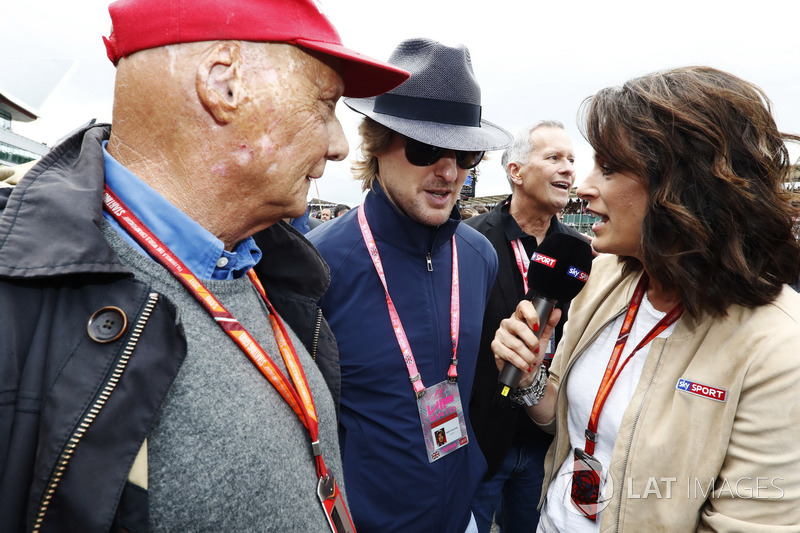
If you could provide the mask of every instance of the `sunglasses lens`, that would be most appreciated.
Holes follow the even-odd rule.
[[[433,164],[441,158],[445,150],[434,146],[430,145],[408,138],[406,138],[405,152],[407,160],[412,164],[416,166],[428,166]]]
[[[405,142],[405,154],[408,161],[415,166],[429,166],[436,162],[449,150],[420,142],[406,137]],[[478,165],[482,159],[485,152],[481,151],[456,151],[456,161],[459,167],[463,169],[469,169]]]
[[[484,155],[485,151],[469,152],[463,152],[459,151],[457,154],[457,163],[460,168],[465,169],[469,169],[474,167],[478,165],[482,159]]]

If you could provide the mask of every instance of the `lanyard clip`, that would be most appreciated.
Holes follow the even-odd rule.
[[[415,393],[416,399],[422,398],[427,392],[421,380],[421,375],[418,373],[409,377],[409,379],[413,386]]]
[[[312,447],[312,451],[315,457],[317,457],[321,456],[321,448],[319,440],[316,440],[311,443]]]
[[[454,357],[450,360],[450,366],[448,370],[447,377],[447,381],[450,383],[457,383],[458,380],[457,369],[458,360]]]

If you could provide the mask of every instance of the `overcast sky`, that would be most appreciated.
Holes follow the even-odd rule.
[[[501,0],[401,0],[321,0],[322,8],[338,29],[345,45],[384,61],[403,38],[428,37],[450,44],[465,44],[471,52],[474,70],[482,89],[483,117],[514,132],[533,122],[546,119],[563,121],[576,146],[578,181],[591,169],[592,150],[579,133],[576,120],[580,102],[604,87],[623,84],[627,79],[657,70],[692,64],[703,64],[727,70],[761,86],[770,98],[779,127],[786,132],[800,133],[800,0],[763,0],[757,1],[677,0],[658,2],[635,0],[565,0],[561,1]],[[110,121],[114,68],[106,58],[101,36],[108,35],[110,24],[106,0],[3,0],[4,29],[0,38],[0,56],[10,64],[38,68],[45,64],[73,65],[66,78],[40,107],[41,118],[32,124],[14,124],[18,133],[49,144],[92,118]],[[328,164],[324,177],[316,182],[321,198],[354,205],[361,201],[360,186],[350,179],[349,161]],[[508,189],[497,152],[480,165],[479,196],[507,193]],[[340,103],[337,109],[353,154],[358,144],[357,126],[361,116]],[[37,74],[0,67],[0,87],[7,87],[17,77]],[[800,147],[789,147],[794,160],[800,155]],[[318,196],[312,183],[309,197]]]

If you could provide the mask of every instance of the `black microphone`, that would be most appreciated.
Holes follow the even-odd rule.
[[[540,329],[534,334],[539,338],[552,311],[557,302],[571,300],[581,291],[589,277],[593,257],[592,248],[587,239],[568,233],[552,233],[543,240],[531,258],[527,275],[529,290],[524,299],[531,299],[539,317]],[[499,377],[501,396],[507,396],[510,390],[517,387],[522,376],[522,371],[513,365],[506,363]]]

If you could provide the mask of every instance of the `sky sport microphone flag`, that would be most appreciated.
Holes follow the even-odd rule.
[[[534,334],[539,338],[552,311],[557,302],[571,300],[581,291],[588,279],[592,263],[593,255],[591,246],[587,239],[567,233],[552,233],[544,239],[531,258],[527,276],[529,291],[524,298],[531,299],[540,320],[540,329]],[[499,376],[501,396],[507,396],[510,390],[517,387],[523,372],[511,364],[506,364]]]

